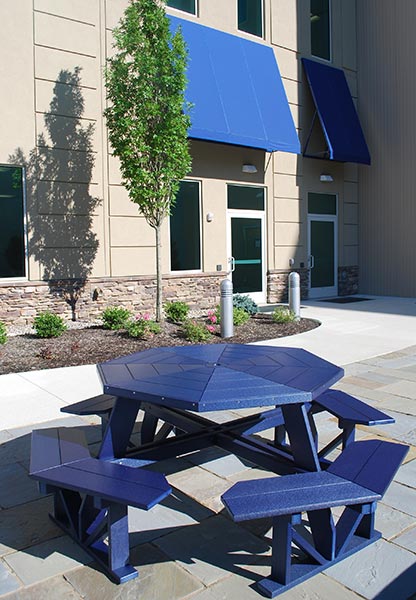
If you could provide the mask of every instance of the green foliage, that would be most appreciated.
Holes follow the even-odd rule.
[[[165,313],[169,320],[176,323],[185,321],[188,316],[189,311],[189,307],[186,303],[179,301],[174,301],[172,302],[168,302],[164,305],[164,309]]]
[[[283,306],[279,306],[274,309],[272,316],[274,322],[280,324],[289,323],[295,321],[296,317],[295,313],[287,307]]]
[[[161,332],[161,328],[159,324],[152,320],[148,320],[143,318],[139,318],[135,319],[128,320],[125,326],[127,332],[129,336],[135,338],[144,339]]]
[[[131,315],[130,311],[122,307],[107,307],[103,312],[101,316],[103,323],[103,328],[105,329],[116,330],[123,329]]]
[[[241,325],[249,320],[250,314],[243,309],[239,308],[233,307],[233,323],[235,327]],[[215,315],[217,320],[217,324],[220,324],[221,322],[220,306],[218,305],[216,306]]]
[[[37,336],[41,338],[47,338],[58,337],[62,335],[64,331],[66,331],[67,327],[64,321],[60,316],[50,312],[46,311],[38,314],[35,318],[33,324],[35,331]]]
[[[258,307],[256,303],[248,296],[237,294],[233,296],[233,306],[236,308],[240,308],[247,312],[250,315],[255,315],[258,311]]]
[[[6,326],[1,320],[0,323],[0,345],[5,344],[7,340],[7,331]]]
[[[233,322],[234,326],[239,326],[243,324],[249,320],[250,316],[244,309],[240,308],[233,308]]]
[[[108,105],[105,114],[113,153],[119,158],[123,183],[128,191],[130,199],[135,202],[148,223],[156,231],[156,258],[157,282],[156,320],[160,321],[162,298],[160,248],[160,229],[163,219],[168,216],[181,180],[190,172],[191,160],[187,135],[190,124],[190,105],[185,101],[187,53],[185,44],[180,28],[172,35],[170,31],[170,22],[166,16],[163,4],[157,0],[131,0],[118,27],[113,30],[115,53],[108,61],[105,71]]]
[[[203,342],[207,341],[210,337],[210,333],[204,324],[200,324],[193,320],[188,320],[183,323],[182,330],[185,338],[190,341],[194,343]]]

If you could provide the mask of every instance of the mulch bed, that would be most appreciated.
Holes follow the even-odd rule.
[[[0,374],[88,364],[94,364],[150,348],[166,346],[188,345],[192,343],[184,339],[179,326],[173,323],[165,322],[161,333],[143,341],[128,337],[126,333],[106,330],[100,327],[92,327],[68,330],[60,338],[40,339],[30,334],[10,337],[5,345],[0,346]],[[211,336],[208,343],[247,343],[289,336],[314,329],[319,323],[311,319],[302,319],[295,323],[277,324],[272,321],[271,315],[259,313],[243,325],[234,328],[234,337],[225,340],[218,334]]]

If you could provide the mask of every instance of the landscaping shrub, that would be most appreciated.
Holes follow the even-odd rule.
[[[67,328],[67,327],[64,321],[60,316],[50,312],[46,311],[38,314],[34,319],[33,326],[38,337],[45,338],[60,337]]]
[[[238,326],[243,324],[250,319],[250,314],[243,309],[239,308],[233,307],[233,322],[234,326]],[[220,306],[216,307],[215,315],[217,324],[221,324]]]
[[[123,329],[131,315],[130,311],[122,307],[107,307],[103,312],[101,316],[103,323],[103,328],[112,330],[116,330]]]
[[[241,308],[235,308],[234,306],[233,311],[233,323],[236,327],[241,325],[248,321],[250,318],[250,314],[243,309]]]
[[[233,296],[233,307],[242,309],[246,312],[251,316],[258,312],[258,307],[256,303],[248,296],[237,294]]]
[[[283,306],[277,306],[273,312],[272,317],[274,322],[279,324],[288,323],[295,321],[296,317],[295,313],[287,307]]]
[[[188,320],[184,322],[182,329],[184,336],[187,340],[195,343],[207,341],[210,337],[211,333],[210,332],[205,325],[197,323],[197,322],[192,320]]]
[[[3,344],[5,344],[7,340],[7,331],[6,326],[1,320],[0,322],[0,345]]]
[[[189,306],[185,302],[179,301],[174,301],[168,302],[164,305],[164,310],[166,315],[169,320],[175,323],[179,323],[184,321],[187,319],[189,311]]]
[[[129,336],[132,337],[142,339],[149,337],[153,335],[161,332],[161,327],[158,323],[151,319],[149,315],[145,314],[144,316],[140,315],[134,319],[128,320],[125,325],[126,330]]]

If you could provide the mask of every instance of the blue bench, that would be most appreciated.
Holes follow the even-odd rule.
[[[117,398],[116,396],[106,394],[102,394],[97,396],[83,400],[61,408],[61,412],[83,416],[96,415],[101,418],[101,429],[103,438]],[[164,439],[174,430],[173,426],[165,422],[156,435],[158,420],[152,414],[144,413],[141,429],[141,444]],[[129,443],[129,448],[135,448],[134,444]]]
[[[117,397],[107,394],[102,394],[61,408],[61,412],[83,416],[96,415],[101,418],[101,424],[102,434],[104,434],[107,424],[115,403]]]
[[[377,440],[351,442],[326,471],[312,472],[265,479],[244,481],[236,484],[222,496],[222,501],[235,522],[261,518],[272,517],[273,535],[271,575],[257,583],[261,592],[271,598],[287,590],[378,539],[381,534],[374,530],[374,524],[376,505],[385,493],[408,450],[408,446]],[[291,559],[292,542],[307,554],[307,560],[293,565]],[[312,538],[293,527],[301,525],[301,517],[303,512],[307,513]],[[335,526],[330,508],[344,506],[344,511]]]
[[[129,461],[130,465],[135,464],[136,468],[121,463],[124,461],[110,462],[91,458],[84,435],[79,429],[62,427],[32,431],[30,476],[39,481],[41,493],[54,493],[54,514],[50,516],[59,526],[82,546],[103,568],[108,575],[118,584],[138,576],[137,571],[128,563],[129,551],[127,507],[131,506],[146,510],[157,504],[171,493],[171,488],[162,474],[137,468],[144,465],[139,461]]]
[[[338,418],[338,425],[342,432],[323,448],[319,453],[320,458],[324,457],[342,442],[342,449],[344,449],[355,440],[355,435],[356,425],[362,425],[371,426],[385,424],[390,424],[395,422],[394,418],[356,398],[340,390],[329,389],[313,401],[311,408],[311,415],[324,411],[324,410]]]

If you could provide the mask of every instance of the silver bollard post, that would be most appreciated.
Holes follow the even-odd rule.
[[[232,282],[228,279],[224,279],[220,285],[220,291],[221,295],[220,304],[220,317],[221,321],[220,325],[221,337],[228,338],[233,336],[233,287]]]
[[[289,275],[289,309],[295,314],[296,320],[300,320],[300,278],[299,274],[295,272],[291,272]]]

